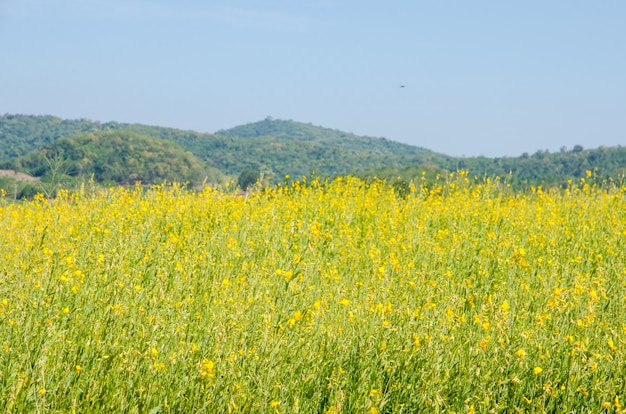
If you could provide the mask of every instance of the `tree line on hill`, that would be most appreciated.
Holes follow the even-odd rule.
[[[381,138],[358,136],[353,134],[303,123],[267,118],[261,121],[210,134],[153,126],[112,122],[102,123],[85,119],[65,120],[50,116],[8,115],[0,116],[0,169],[20,171],[38,178],[39,182],[18,183],[8,175],[0,176],[0,187],[17,195],[18,186],[23,189],[22,195],[28,196],[46,183],[61,177],[70,185],[86,178],[105,184],[159,183],[165,181],[185,182],[194,187],[204,182],[223,186],[230,180],[239,181],[240,187],[248,187],[251,177],[263,176],[269,184],[282,181],[285,175],[296,177],[309,175],[313,171],[320,175],[329,177],[352,174],[367,177],[381,177],[397,183],[419,179],[433,180],[452,171],[469,170],[471,174],[486,177],[506,176],[509,183],[517,189],[535,185],[560,186],[584,176],[587,170],[594,171],[599,178],[620,177],[626,172],[626,147],[587,149],[578,146],[555,153],[544,151],[513,157],[452,157],[425,149]]]

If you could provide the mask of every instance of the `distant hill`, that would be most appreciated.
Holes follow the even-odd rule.
[[[0,162],[23,156],[34,150],[48,147],[58,139],[71,137],[78,134],[119,131],[131,132],[172,142],[195,155],[209,168],[213,168],[233,177],[245,170],[257,170],[273,176],[275,181],[281,181],[285,175],[297,176],[309,175],[313,170],[322,175],[333,176],[379,169],[390,165],[406,167],[435,163],[439,164],[450,158],[425,149],[380,138],[364,137],[298,122],[266,119],[259,122],[212,134],[136,124],[126,124],[114,122],[103,123],[86,120],[64,120],[50,116],[6,115],[0,118]],[[233,135],[238,130],[243,136]]]
[[[145,182],[162,179],[192,181],[202,176],[221,183],[226,175],[235,178],[245,170],[262,172],[274,182],[281,181],[286,174],[295,177],[309,174],[314,171],[323,176],[352,174],[408,180],[423,176],[431,177],[460,169],[468,169],[471,175],[509,177],[508,181],[517,187],[541,184],[545,186],[564,185],[569,180],[584,177],[587,170],[593,171],[596,179],[617,179],[626,172],[626,147],[587,149],[578,146],[556,153],[539,151],[531,155],[495,158],[477,157],[462,158],[448,156],[425,149],[380,138],[360,136],[345,132],[293,121],[267,119],[210,134],[155,126],[84,120],[65,120],[51,116],[5,115],[0,118],[0,169],[12,169],[36,175],[40,173],[42,150],[64,154],[76,175],[92,173],[99,180],[127,183],[140,179]],[[115,148],[107,147],[112,141],[119,142]],[[74,154],[83,154],[82,159]]]
[[[358,136],[354,134],[304,123],[284,120],[276,120],[269,117],[264,120],[235,127],[230,129],[217,131],[216,135],[232,137],[249,138],[271,138],[281,141],[309,142],[320,147],[332,147],[353,154],[364,155],[368,154],[379,155],[413,156],[425,159],[433,157],[439,159],[445,156],[430,150],[381,138]]]
[[[82,133],[94,132],[102,130],[102,124],[86,120],[65,120],[51,116],[42,116],[14,115],[6,114],[0,118],[0,161],[6,161],[18,157],[23,156],[36,149],[41,149],[52,144],[57,139],[63,137],[67,137]]]
[[[447,169],[451,169],[455,166],[460,169],[466,169],[476,174],[481,174],[485,176],[510,176],[511,183],[518,186],[523,185],[565,186],[569,180],[576,180],[586,177],[588,171],[593,173],[594,181],[600,182],[609,179],[618,180],[623,178],[626,172],[626,147],[603,147],[591,149],[585,149],[577,145],[569,150],[564,149],[556,153],[550,153],[546,151],[538,151],[532,155],[524,154],[519,157],[502,157],[498,158],[476,157],[456,160],[454,165],[448,164],[442,166]]]
[[[59,138],[44,149],[37,149],[24,156],[18,157],[5,164],[16,170],[28,172],[35,177],[45,177],[53,173],[59,173],[65,176],[93,177],[97,182],[104,182],[132,184],[136,182],[150,183],[163,182],[164,180],[199,184],[206,176],[211,175],[218,180],[219,172],[209,171],[204,163],[195,156],[172,142],[127,131],[110,131],[76,135],[66,138]]]
[[[545,187],[566,187],[569,181],[580,182],[580,178],[587,178],[587,182],[600,184],[605,181],[626,184],[626,147],[603,147],[592,149],[584,149],[578,145],[570,150],[563,150],[557,153],[550,153],[543,151],[538,151],[532,155],[524,154],[519,157],[508,157],[492,158],[482,157],[460,158],[450,158],[429,168],[417,167],[386,167],[378,170],[368,171],[368,175],[387,179],[392,182],[398,180],[408,181],[421,178],[424,174],[431,179],[439,174],[461,170],[467,170],[472,177],[476,176],[482,178],[489,177],[493,179],[499,177],[517,189],[541,185]],[[591,180],[588,176],[588,172],[593,176]]]
[[[236,154],[243,155],[249,162],[246,168],[251,169],[268,167],[280,177],[289,174],[293,176],[306,175],[313,170],[324,175],[335,175],[352,174],[369,170],[383,168],[387,166],[413,166],[444,162],[450,158],[429,150],[380,138],[362,136],[294,121],[276,120],[267,117],[265,120],[236,127],[231,129],[218,131],[214,134],[218,137],[230,138],[226,142],[228,147],[236,150]]]

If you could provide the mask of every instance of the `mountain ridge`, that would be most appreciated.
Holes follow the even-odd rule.
[[[381,168],[396,163],[407,166],[417,163],[426,163],[445,156],[420,148],[380,138],[366,137],[292,121],[272,120],[266,119],[255,124],[264,124],[265,134],[255,133],[253,138],[242,138],[224,130],[217,134],[204,133],[138,124],[126,124],[114,122],[102,123],[85,119],[67,120],[51,116],[17,115],[4,115],[0,120],[0,162],[7,162],[26,155],[30,152],[51,146],[56,140],[83,133],[126,131],[171,141],[197,156],[210,167],[218,169],[227,175],[236,175],[247,169],[263,170],[279,181],[286,175],[296,176],[309,174],[314,170],[325,175],[340,175]],[[244,128],[254,124],[247,124],[238,128]]]
[[[325,176],[354,174],[364,176],[394,177],[411,180],[426,172],[436,175],[466,169],[473,175],[494,177],[512,175],[511,181],[517,185],[564,185],[569,180],[586,176],[588,171],[593,171],[600,177],[617,177],[626,171],[626,149],[620,146],[585,149],[579,146],[556,153],[538,151],[533,155],[524,154],[518,157],[453,157],[423,148],[386,139],[364,136],[290,120],[276,120],[269,117],[262,120],[218,131],[214,134],[156,126],[111,122],[103,123],[86,119],[69,120],[47,115],[5,115],[0,117],[0,168],[20,170],[20,159],[31,153],[51,148],[57,140],[88,134],[117,134],[120,138],[129,133],[171,142],[200,160],[204,171],[213,171],[212,177],[229,176],[233,178],[247,170],[262,172],[272,182],[280,182],[287,175],[294,177],[309,175],[313,171]],[[32,174],[36,168],[32,166],[30,171],[23,168],[19,172]]]

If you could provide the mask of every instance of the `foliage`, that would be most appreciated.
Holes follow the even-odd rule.
[[[486,412],[560,412],[621,411],[624,398],[626,270],[623,242],[626,229],[626,189],[609,183],[599,189],[591,171],[564,190],[515,192],[498,180],[474,184],[466,172],[440,177],[436,186],[410,185],[407,197],[398,197],[391,187],[379,181],[348,179],[295,181],[242,198],[207,189],[200,192],[160,186],[148,191],[138,187],[68,194],[61,191],[57,199],[17,203],[0,202],[0,384],[0,410],[8,412]]]
[[[64,120],[51,116],[5,115],[0,117],[0,161],[5,161],[25,155],[36,149],[42,149],[50,145],[59,138],[72,136],[78,134],[95,132],[100,131],[104,128],[102,124],[85,119],[77,120]]]
[[[427,150],[379,138],[363,137],[292,121],[268,120],[260,122],[262,132],[270,135],[237,137],[232,135],[233,130],[221,131],[216,135],[134,124],[125,124],[113,122],[101,123],[84,120],[62,120],[58,118],[20,115],[6,115],[0,119],[0,131],[11,140],[0,141],[0,149],[3,143],[13,146],[11,151],[0,152],[0,159],[6,167],[9,159],[49,145],[60,137],[70,137],[84,132],[109,131],[132,132],[173,142],[196,156],[210,168],[228,175],[237,176],[245,170],[271,171],[275,182],[280,182],[285,175],[300,176],[309,174],[314,170],[323,175],[329,176],[344,175],[368,169],[376,169],[391,165],[406,165],[417,162],[422,163],[432,158],[445,157]],[[20,147],[14,144],[21,141]],[[247,128],[253,128],[252,123]]]
[[[280,141],[290,141],[315,143],[322,147],[332,147],[351,154],[361,154],[410,156],[426,157],[431,156],[441,157],[442,155],[426,149],[392,141],[382,138],[359,136],[337,130],[315,126],[310,124],[284,120],[277,120],[269,117],[262,121],[251,123],[225,130],[218,131],[215,135],[232,137],[247,138],[247,143],[252,138],[272,137]]]
[[[15,157],[48,147],[57,140],[87,133],[96,134],[107,131],[130,132],[172,142],[198,157],[210,177],[209,182],[224,182],[224,174],[236,178],[245,170],[269,172],[264,177],[272,176],[272,183],[280,183],[285,175],[297,177],[309,175],[313,170],[323,176],[335,176],[353,174],[370,177],[401,177],[401,181],[420,180],[423,172],[431,183],[436,176],[464,169],[481,178],[498,176],[505,177],[514,188],[523,189],[538,185],[564,187],[568,181],[583,177],[586,170],[594,171],[597,176],[616,178],[624,174],[626,166],[626,147],[585,149],[578,145],[568,151],[565,147],[558,153],[539,151],[532,155],[523,154],[519,157],[488,158],[484,157],[458,158],[436,153],[425,149],[380,138],[364,137],[340,131],[292,121],[268,119],[209,134],[136,124],[126,124],[114,122],[102,123],[86,120],[67,120],[46,116],[6,115],[0,118],[0,168],[10,168]]]
[[[626,172],[626,147],[619,146],[612,148],[603,147],[585,150],[577,144],[570,152],[563,148],[560,153],[550,153],[543,151],[539,151],[532,155],[525,154],[516,158],[489,158],[481,157],[456,160],[455,164],[449,163],[442,166],[448,170],[467,169],[473,173],[482,176],[510,176],[510,183],[515,187],[526,187],[538,185],[564,187],[568,185],[568,181],[575,180],[585,177],[586,171],[593,171],[595,176],[599,179],[617,178],[623,176]]]
[[[245,191],[251,186],[258,182],[260,178],[260,173],[257,171],[245,170],[238,176],[238,185],[241,190]]]
[[[49,182],[55,182],[60,168],[65,176],[92,177],[99,182],[110,182],[131,184],[137,182],[152,183],[161,182],[165,180],[198,184],[206,177],[206,169],[201,161],[191,154],[170,142],[129,132],[115,131],[73,136],[69,138],[60,138],[46,149],[35,151],[14,161],[14,167],[19,170],[27,171],[35,176],[47,178]]]

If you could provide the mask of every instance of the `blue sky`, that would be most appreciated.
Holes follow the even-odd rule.
[[[452,155],[516,156],[541,150],[557,151],[561,148],[626,145],[626,1],[541,0],[510,1],[452,0],[411,1],[325,0],[209,1],[189,0],[0,0],[0,113],[49,114],[63,118],[142,123],[211,132],[266,118],[291,119],[369,136],[382,136]]]

